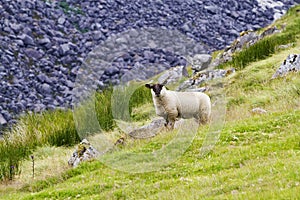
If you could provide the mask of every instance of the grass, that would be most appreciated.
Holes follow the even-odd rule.
[[[11,180],[20,173],[20,167],[22,160],[30,155],[36,147],[45,145],[45,144],[53,146],[71,146],[79,142],[83,135],[78,135],[77,131],[78,131],[73,119],[73,113],[70,109],[66,111],[58,110],[56,111],[50,111],[39,114],[30,114],[24,115],[13,129],[5,134],[2,140],[0,140],[0,180]],[[103,131],[108,131],[113,130],[116,126],[112,112],[112,108],[111,104],[113,91],[112,89],[108,89],[101,93],[95,93],[95,101],[91,102],[96,105],[94,106],[97,113],[97,123],[99,123]],[[141,87],[136,89],[128,99],[130,114],[134,108],[140,105],[151,101],[151,95],[150,90]],[[86,126],[89,126],[87,130],[91,130],[91,127],[98,127],[90,123],[90,115],[89,104],[85,104],[76,110],[79,114],[75,113],[76,116],[80,114],[80,120],[86,122]]]
[[[82,164],[77,168],[68,170],[60,174],[49,178],[28,183],[16,190],[11,188],[12,192],[8,194],[2,194],[4,199],[42,199],[49,198],[58,199],[71,198],[94,199],[141,199],[145,198],[150,199],[212,199],[257,198],[266,199],[280,197],[290,197],[299,198],[299,189],[300,175],[298,171],[300,152],[298,126],[300,115],[300,111],[288,112],[270,113],[262,116],[255,116],[226,125],[222,131],[220,141],[211,153],[205,157],[199,157],[199,148],[203,141],[203,134],[199,133],[187,151],[175,162],[170,164],[158,171],[134,174],[120,171],[115,171],[98,161]],[[149,142],[144,141],[131,148],[137,150],[150,144],[159,144],[170,136],[159,135],[159,138],[154,138]]]
[[[143,166],[149,172],[141,173],[132,173],[125,171],[112,169],[113,163],[118,163],[121,169],[127,164],[132,168],[144,158],[131,156],[134,153],[157,153],[162,147],[166,148],[171,140],[175,138],[176,132],[164,132],[153,138],[145,140],[127,140],[125,144],[106,154],[99,160],[84,163],[73,169],[67,168],[67,160],[74,148],[73,144],[78,142],[75,135],[70,137],[76,131],[72,113],[68,111],[58,111],[36,115],[26,115],[13,130],[12,134],[6,136],[0,142],[0,154],[1,178],[5,179],[0,188],[0,199],[159,199],[300,199],[300,175],[299,171],[300,153],[300,137],[299,133],[300,115],[300,73],[291,73],[283,78],[270,79],[282,62],[291,53],[300,53],[299,46],[299,6],[291,9],[286,16],[275,24],[282,27],[285,22],[286,26],[285,32],[270,37],[260,44],[265,48],[274,40],[277,46],[286,40],[275,41],[277,37],[286,38],[285,34],[294,34],[293,39],[294,46],[280,51],[276,50],[267,55],[244,62],[236,73],[231,75],[224,79],[224,92],[227,98],[226,119],[224,127],[221,131],[219,140],[210,153],[201,157],[200,150],[205,140],[208,126],[201,127],[188,148],[174,162],[170,162],[166,159],[160,159],[161,169],[150,172],[144,162],[138,166]],[[106,134],[119,135],[120,131],[112,119],[113,108],[112,103],[120,98],[126,99],[119,108],[129,107],[126,116],[116,114],[121,118],[132,117],[134,122],[145,123],[149,121],[148,114],[153,108],[151,101],[151,95],[147,89],[134,87],[117,90],[117,94],[128,93],[134,95],[122,96],[114,95],[113,90],[108,90],[101,94],[96,94],[96,107],[98,111],[97,119],[102,123],[101,127]],[[34,155],[36,164],[36,177],[32,178],[31,160],[28,155]],[[259,107],[267,110],[267,114],[260,115],[251,113],[251,108]],[[171,146],[169,150],[182,148]],[[164,158],[159,153],[158,158]],[[186,135],[182,135],[183,141]],[[112,102],[111,96],[115,98]]]
[[[19,122],[10,132],[6,133],[0,141],[0,180],[12,180],[15,175],[19,174],[20,170],[20,165],[23,158],[28,157],[37,146],[45,145],[45,144],[58,146],[67,145],[72,145],[76,144],[79,140],[73,120],[71,111],[62,111],[58,110],[56,111],[46,112],[42,114],[29,114],[21,118]]]

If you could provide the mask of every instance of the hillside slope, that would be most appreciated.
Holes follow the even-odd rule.
[[[300,117],[300,74],[293,72],[282,78],[270,79],[276,70],[287,56],[292,53],[300,54],[300,40],[299,35],[295,35],[295,42],[291,47],[281,50],[266,58],[249,64],[244,68],[229,76],[224,80],[227,100],[227,110],[226,121],[218,142],[214,148],[208,155],[201,157],[199,151],[205,136],[208,127],[200,128],[190,147],[178,160],[165,166],[161,170],[144,173],[131,173],[114,170],[99,161],[87,162],[74,169],[66,169],[66,160],[73,148],[58,148],[40,147],[36,152],[38,173],[34,180],[30,178],[31,171],[31,161],[25,161],[22,175],[13,182],[0,187],[0,199],[120,199],[300,199],[300,175],[299,171],[300,157],[300,137],[299,133]],[[107,157],[115,157],[124,152],[150,152],[160,148],[170,140],[172,133],[165,133],[148,140],[132,141],[115,152],[108,153]],[[275,24],[283,25],[299,34],[299,26],[295,26],[300,22],[299,5],[290,11],[288,15]],[[251,108],[259,107],[267,110],[267,114],[257,115],[251,113]],[[141,112],[153,105],[147,104],[140,108]]]

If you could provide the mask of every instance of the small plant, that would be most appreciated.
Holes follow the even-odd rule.
[[[59,2],[59,8],[60,6],[63,10],[65,14],[70,14],[70,12],[72,12],[76,14],[79,14],[84,15],[84,12],[79,8],[75,8],[69,5],[69,3],[68,3],[64,0]]]

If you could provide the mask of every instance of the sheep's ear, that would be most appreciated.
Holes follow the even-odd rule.
[[[150,89],[152,88],[152,85],[149,84],[145,84],[145,88],[146,87]]]
[[[162,88],[166,85],[164,84],[157,84],[161,87],[159,88]]]
[[[160,88],[161,88],[165,87],[168,91],[169,89],[170,88],[166,87],[166,84],[159,84]]]

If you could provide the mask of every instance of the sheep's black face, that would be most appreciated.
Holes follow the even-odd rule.
[[[160,84],[155,84],[151,85],[149,84],[144,85],[148,88],[152,89],[155,94],[156,97],[159,97],[161,93],[162,89],[164,85]]]

